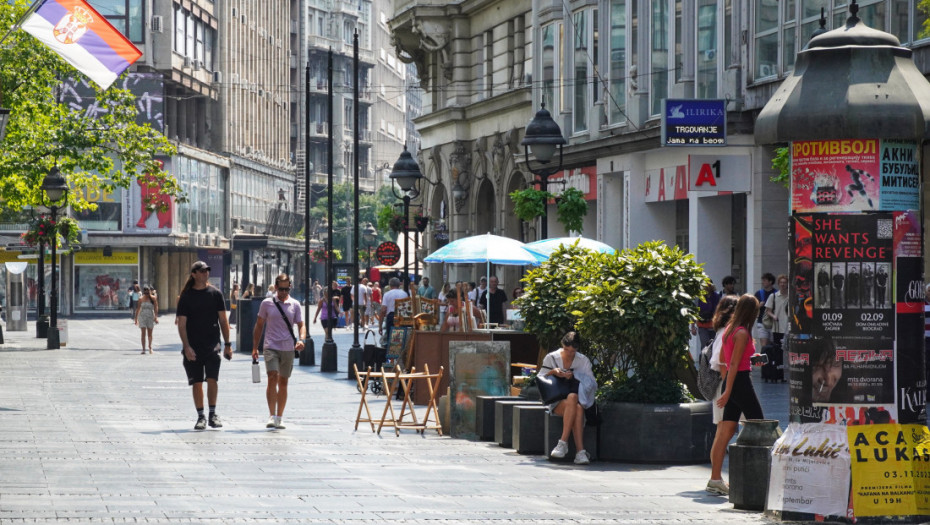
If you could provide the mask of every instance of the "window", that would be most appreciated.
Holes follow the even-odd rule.
[[[717,98],[718,60],[718,50],[717,9],[716,0],[699,0],[698,5],[697,35],[696,80],[695,85],[697,99]]]
[[[557,33],[562,25],[558,22],[543,26],[541,39],[542,49],[542,57],[541,61],[542,71],[542,100],[548,107],[550,112],[555,114],[559,87],[558,83],[557,54]]]
[[[778,73],[778,0],[757,0],[755,18],[755,65],[754,76],[758,78],[775,77]]]
[[[662,101],[668,97],[669,61],[669,35],[668,26],[670,22],[669,17],[667,0],[654,0],[651,5],[650,21],[651,25],[651,46],[650,63],[651,67],[650,112],[653,116],[661,114]]]
[[[174,45],[174,51],[179,54],[184,55],[185,45],[185,41],[186,13],[181,7],[176,5],[174,11],[175,19],[174,28],[175,26]]]
[[[588,67],[589,63],[588,48],[588,10],[574,13],[574,53],[573,57],[574,61],[574,95],[573,118],[573,129],[576,134],[587,130],[588,84]]]
[[[626,73],[626,0],[611,0],[609,19],[610,28],[609,41],[610,52],[609,73],[609,87],[610,99],[606,102],[609,108],[608,115],[609,124],[623,123],[625,118]]]
[[[90,0],[89,3],[96,11],[102,15],[118,30],[131,41],[139,43],[143,41],[143,25],[144,21],[143,0]]]

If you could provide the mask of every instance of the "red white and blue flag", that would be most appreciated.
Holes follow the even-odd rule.
[[[42,0],[39,6],[23,23],[21,27],[56,52],[66,61],[86,75],[103,89],[107,89],[117,77],[141,56],[141,52],[101,15],[97,12],[84,0]]]

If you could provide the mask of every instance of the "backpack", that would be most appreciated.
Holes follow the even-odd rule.
[[[718,394],[721,381],[721,377],[720,373],[713,369],[710,362],[714,341],[713,337],[706,346],[701,350],[699,358],[699,364],[697,374],[697,384],[700,392],[704,399],[710,401]]]

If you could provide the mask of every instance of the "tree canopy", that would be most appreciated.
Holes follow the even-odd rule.
[[[353,215],[352,211],[354,191],[353,183],[347,182],[333,185],[333,248],[341,250],[343,254],[351,254],[351,248],[346,243],[351,243],[350,230],[354,228]],[[389,186],[384,185],[375,193],[359,193],[359,233],[363,236],[366,223],[370,223],[378,230],[377,239],[371,243],[374,246],[386,240],[396,241],[396,235],[388,229],[378,227],[378,213],[383,207],[392,205],[396,200],[392,194]],[[323,193],[309,212],[314,223],[319,224],[327,215],[327,207],[328,199],[325,188]],[[368,243],[362,236],[359,240],[359,250],[363,253],[367,252]],[[351,257],[347,257],[345,261],[352,261]],[[319,236],[325,240],[325,233]]]
[[[6,36],[0,47],[0,106],[12,110],[5,137],[0,143],[0,196],[7,210],[16,210],[42,204],[41,183],[50,169],[57,166],[72,188],[112,191],[118,188],[128,188],[137,178],[152,187],[158,187],[161,194],[182,197],[177,181],[163,169],[157,158],[175,154],[176,150],[166,137],[144,122],[138,122],[135,98],[130,92],[115,87],[102,91],[95,86],[97,111],[91,114],[68,98],[63,87],[69,79],[84,79],[83,75],[74,69],[51,50],[21,29],[10,31],[28,9],[30,1],[12,0],[0,4],[0,29]],[[91,209],[96,205],[85,200],[85,191],[70,191],[67,202],[76,210]]]

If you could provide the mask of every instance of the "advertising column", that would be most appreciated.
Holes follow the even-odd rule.
[[[917,142],[874,139],[791,142],[791,241],[793,246],[789,311],[792,322],[789,345],[791,420],[796,423],[819,423],[846,427],[851,469],[851,491],[848,502],[834,501],[816,507],[836,510],[840,504],[848,505],[847,517],[918,515],[930,512],[930,491],[927,486],[927,469],[926,392],[923,327],[922,262],[919,153]],[[770,507],[805,511],[790,501],[802,500],[801,492],[789,497],[790,487],[816,486],[819,480],[800,475],[783,484],[784,498],[770,499]],[[814,424],[796,435],[817,433],[805,442],[838,441],[834,435]]]

